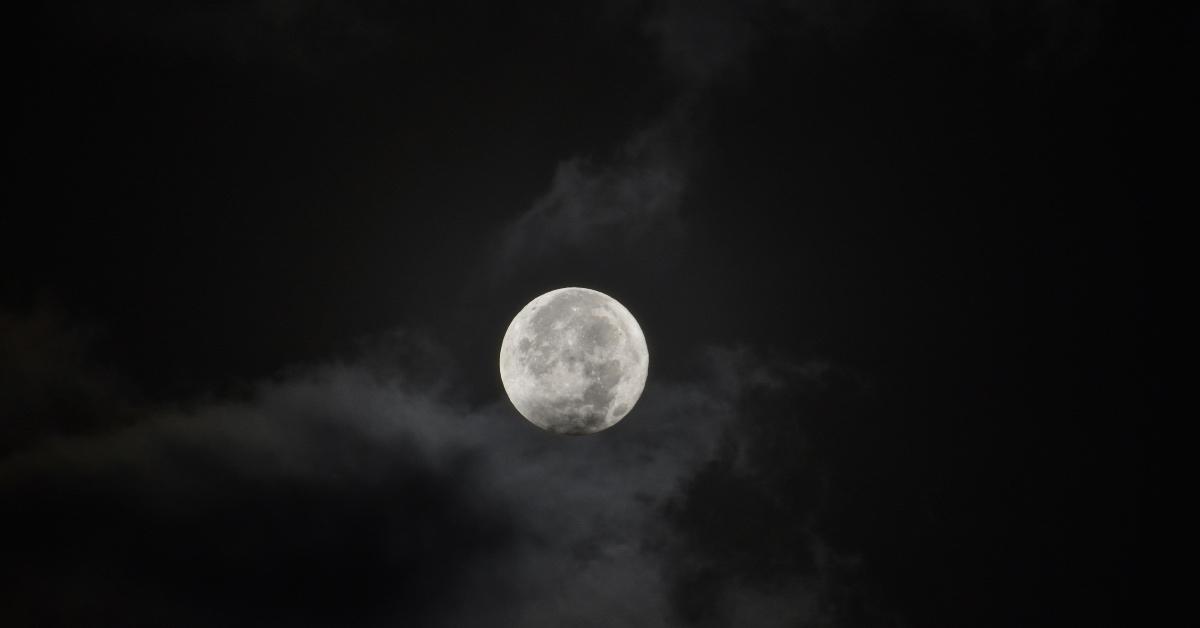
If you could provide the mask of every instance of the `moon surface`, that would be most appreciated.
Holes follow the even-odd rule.
[[[570,287],[552,291],[535,298],[518,313],[509,326],[502,342],[499,364],[502,382],[511,401],[522,416],[542,429],[559,434],[591,434],[615,425],[633,408],[643,391],[648,372],[649,353],[643,332],[632,314],[616,300],[600,292],[584,288]]]

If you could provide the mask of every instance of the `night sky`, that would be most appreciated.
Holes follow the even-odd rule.
[[[1142,626],[1156,610],[1146,555],[1158,384],[1150,354],[1163,335],[1156,322],[1154,210],[1166,193],[1150,182],[1195,168],[1149,166],[1148,137],[1171,137],[1195,54],[1196,12],[1146,17],[1105,1],[632,0],[510,3],[300,0],[116,1],[43,3],[8,24],[8,173],[0,238],[0,626],[32,626],[912,627]],[[639,319],[651,352],[650,380],[637,407],[617,426],[593,436],[557,437],[526,422],[506,399],[496,366],[501,339],[512,317],[539,293],[576,285],[612,294]]]

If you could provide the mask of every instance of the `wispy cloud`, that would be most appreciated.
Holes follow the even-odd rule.
[[[679,212],[690,166],[684,152],[687,129],[680,116],[674,116],[639,132],[623,144],[612,159],[603,162],[576,155],[558,164],[548,190],[502,232],[501,263],[507,267],[565,251],[580,250],[599,243],[626,245],[651,236],[666,237],[680,234]]]

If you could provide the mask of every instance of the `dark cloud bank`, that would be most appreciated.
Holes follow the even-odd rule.
[[[652,382],[633,416],[600,437],[564,439],[538,431],[502,402],[473,408],[456,402],[452,393],[431,393],[427,377],[363,359],[306,367],[262,383],[245,398],[153,411],[135,424],[94,436],[55,436],[0,462],[0,486],[6,517],[4,608],[21,625],[445,625],[567,626],[784,625],[831,623],[838,615],[835,577],[841,568],[813,530],[821,489],[798,415],[782,410],[794,403],[797,390],[816,395],[830,374],[825,364],[769,364],[746,350],[712,349],[697,357],[702,367],[693,381]],[[731,537],[720,529],[747,527]],[[763,560],[777,566],[763,574]]]

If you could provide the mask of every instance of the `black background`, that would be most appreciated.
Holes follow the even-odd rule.
[[[765,471],[746,487],[719,488],[733,473],[719,456],[692,478],[687,499],[666,510],[696,553],[711,557],[717,575],[681,581],[672,603],[680,624],[703,623],[704,588],[727,572],[750,580],[812,563],[779,561],[820,499],[817,531],[828,546],[859,560],[830,621],[837,625],[1134,625],[1148,613],[1144,528],[1149,495],[1147,441],[1157,422],[1149,356],[1156,339],[1150,238],[1160,189],[1145,180],[1147,144],[1184,105],[1171,101],[1190,45],[1175,28],[1194,28],[1195,17],[1159,22],[1103,2],[923,3],[888,8],[862,3],[528,3],[488,7],[467,3],[159,3],[47,4],[18,25],[10,60],[9,185],[0,231],[8,366],[5,456],[35,452],[58,437],[95,438],[152,418],[162,406],[233,395],[291,366],[349,354],[388,329],[418,330],[445,348],[450,395],[468,406],[502,399],[492,357],[511,315],[536,294],[564,285],[590,286],[616,296],[639,317],[655,357],[652,379],[691,378],[698,345],[741,346],[775,361],[818,359],[838,372],[818,396],[795,390],[742,408],[751,451]],[[685,119],[667,147],[687,176],[666,223],[626,234],[619,224],[517,259],[502,255],[506,230],[545,192],[558,164],[573,157],[619,167],[628,138],[676,114]],[[282,553],[228,559],[251,572],[211,589],[202,576],[178,581],[215,607],[274,609],[329,589],[245,592]],[[314,625],[359,625],[379,595],[417,610],[427,579],[392,580],[386,594],[350,587],[303,614]],[[62,608],[55,574],[75,567],[69,552],[43,554],[38,522],[61,516],[45,506],[26,509],[27,560],[12,569],[38,575],[44,608]],[[400,469],[398,485],[431,520],[454,518],[454,479]],[[348,536],[370,527],[340,510],[338,496],[287,489]],[[769,444],[798,419],[815,462],[802,465]],[[215,515],[175,526],[219,545],[231,535]],[[744,525],[712,522],[696,501],[738,513]],[[461,568],[453,559],[416,555],[412,570]],[[191,572],[192,557],[164,557],[154,572]],[[22,378],[43,352],[52,387]],[[126,601],[99,602],[112,625],[122,625]],[[337,558],[371,570],[371,547]],[[271,507],[255,500],[248,517],[271,522]],[[712,29],[688,30],[689,18],[710,12]],[[85,499],[123,504],[118,487]],[[69,336],[64,354],[35,338]],[[486,546],[506,532],[463,532]],[[674,36],[697,47],[664,54]],[[42,503],[15,488],[13,504]]]

